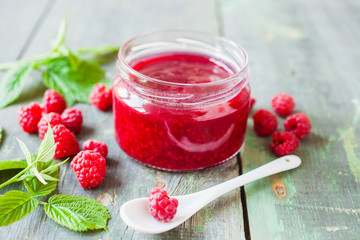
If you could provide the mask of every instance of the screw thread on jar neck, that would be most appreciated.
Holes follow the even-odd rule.
[[[247,86],[248,80],[247,56],[244,50],[229,40],[219,37],[188,31],[164,31],[145,35],[134,38],[123,45],[119,52],[119,59],[117,63],[117,69],[121,80],[127,87],[128,91],[133,91],[140,96],[158,105],[164,104],[179,108],[191,108],[200,105],[210,105],[215,104],[220,101],[226,101],[240,92],[243,87]],[[200,55],[207,57],[227,68],[231,69],[232,73],[229,77],[211,82],[191,84],[175,82],[170,82],[159,79],[149,77],[135,70],[133,67],[136,63],[147,59],[152,56],[164,55],[169,54],[181,54],[188,53]]]

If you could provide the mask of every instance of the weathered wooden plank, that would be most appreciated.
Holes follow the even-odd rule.
[[[33,1],[19,0],[10,1],[8,0],[0,1],[0,63],[3,63],[16,60],[23,57],[25,52],[37,30],[40,26],[41,22],[45,16],[46,11],[51,7],[51,1],[47,0],[37,0]],[[33,85],[29,80],[24,87],[24,93],[17,102],[24,101],[30,97],[34,97],[36,94],[33,90],[38,88],[37,85]],[[4,76],[4,72],[0,72],[0,80]],[[29,9],[33,9],[30,12]]]
[[[102,185],[92,190],[85,190],[80,187],[69,165],[65,164],[61,169],[61,181],[56,192],[64,194],[73,194],[97,199],[109,208],[112,218],[108,223],[109,233],[103,231],[83,233],[75,233],[58,225],[45,216],[41,208],[24,219],[5,228],[0,229],[0,234],[6,238],[21,239],[25,238],[44,239],[74,239],[78,238],[99,239],[232,239],[244,239],[242,213],[242,209],[239,190],[233,191],[205,208],[177,229],[160,235],[147,235],[138,233],[126,227],[119,216],[119,206],[127,200],[148,195],[149,190],[156,185],[165,185],[170,194],[183,194],[203,189],[238,175],[239,171],[236,158],[218,167],[199,172],[189,173],[169,173],[148,168],[133,161],[120,150],[115,141],[114,136],[112,113],[108,112],[103,113],[90,106],[78,103],[76,107],[83,111],[84,117],[84,128],[77,138],[80,144],[87,139],[94,138],[106,142],[109,147],[109,155],[107,159],[107,175]],[[69,25],[67,43],[74,47],[109,43],[118,44],[138,34],[164,29],[182,28],[205,31],[216,34],[218,28],[216,20],[214,2],[210,0],[186,1],[148,1],[142,0],[108,1],[74,1],[56,1],[47,14],[24,57],[32,56],[46,51],[49,47],[50,40],[54,38],[63,12],[67,13]],[[31,142],[30,148],[34,152],[40,141],[37,136],[24,134],[13,120],[16,116],[16,111],[20,104],[25,104],[31,100],[39,100],[44,89],[29,91],[28,97],[14,106],[0,110],[0,114],[4,117],[0,122],[5,128],[8,136],[17,136],[27,142]],[[9,158],[18,156],[16,143],[8,137],[0,149],[1,156]],[[114,62],[106,66],[109,71],[109,76],[113,77],[115,73]],[[32,86],[41,86],[40,82],[34,77]]]
[[[8,61],[12,61],[22,56],[20,56],[26,45],[29,40],[36,29],[37,24],[43,16],[42,14],[48,6],[48,0],[37,0],[33,1],[15,0],[5,0],[0,2],[0,44],[1,42],[0,51],[1,51],[0,58],[0,63]],[[28,11],[30,7],[33,11]]]
[[[313,122],[313,130],[310,136],[301,142],[300,149],[296,152],[304,161],[299,169],[262,180],[245,187],[251,239],[357,239],[360,233],[359,221],[360,211],[360,167],[359,94],[360,84],[358,80],[360,73],[358,65],[360,58],[359,50],[357,46],[360,39],[359,2],[353,0],[337,1],[229,1],[220,1],[224,25],[225,35],[245,47],[249,54],[252,77],[251,82],[253,94],[257,100],[256,109],[263,108],[270,109],[270,98],[278,92],[286,92],[294,96],[297,103],[296,111],[307,113]],[[250,121],[242,163],[245,172],[267,162],[275,157],[268,148],[270,138],[259,138],[252,129]],[[281,121],[278,129],[283,129]]]

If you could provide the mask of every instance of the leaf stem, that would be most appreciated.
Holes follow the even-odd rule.
[[[34,61],[35,63],[35,68],[39,65],[41,65],[49,60],[49,59],[57,57],[61,55],[62,55],[62,53],[56,52],[47,52],[49,53],[42,54],[32,58],[16,60],[16,61],[0,64],[0,71],[6,70],[9,69],[18,64],[29,61]],[[121,46],[109,45],[100,45],[102,46],[97,46],[84,48],[80,48],[74,51],[75,54],[80,54],[78,55],[87,54],[102,54],[108,52],[108,53],[118,51],[119,47]]]
[[[13,62],[6,63],[0,64],[0,71],[6,70],[9,69],[18,64],[30,61],[34,61],[36,64],[37,65],[43,61],[47,60],[50,58],[56,57],[60,55],[57,53],[50,52],[45,54],[44,54],[31,58],[27,59],[23,59],[17,60]]]
[[[17,181],[20,176],[28,170],[34,165],[38,162],[36,161],[33,162],[33,163],[29,165],[24,169],[13,177],[7,181],[0,185],[0,189],[8,185]]]
[[[76,55],[77,54],[103,54],[107,52],[114,52],[119,50],[120,46],[112,45],[99,45],[101,46],[96,46],[85,48],[80,48],[74,51]]]
[[[39,203],[43,205],[46,205],[48,203],[38,200]]]

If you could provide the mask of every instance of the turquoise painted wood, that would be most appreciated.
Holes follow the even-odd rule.
[[[357,46],[360,40],[359,1],[352,0],[336,1],[228,1],[222,0],[220,6],[224,24],[224,34],[245,47],[249,54],[252,77],[251,82],[253,94],[257,101],[254,111],[261,108],[270,109],[270,98],[278,93],[287,92],[295,98],[297,112],[304,112],[308,114],[313,124],[313,130],[310,136],[302,141],[299,149],[296,153],[303,159],[303,164],[299,169],[262,180],[245,187],[248,218],[251,239],[358,239],[360,235],[360,125],[359,117],[360,85],[358,80],[360,73],[359,65],[360,53]],[[275,157],[268,148],[271,138],[260,138],[254,132],[250,120],[242,162],[244,173],[268,161]],[[281,119],[278,130],[284,129]]]

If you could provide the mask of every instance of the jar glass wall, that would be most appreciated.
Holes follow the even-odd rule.
[[[201,169],[221,163],[229,159],[239,152],[244,140],[250,101],[250,92],[247,61],[247,56],[244,50],[232,42],[226,39],[196,32],[182,31],[165,31],[145,35],[134,38],[123,45],[119,52],[119,59],[117,63],[117,75],[114,80],[113,85],[114,102],[113,106],[115,126],[115,137],[120,147],[129,155],[135,159],[149,166],[161,169],[175,171],[183,171]]]

